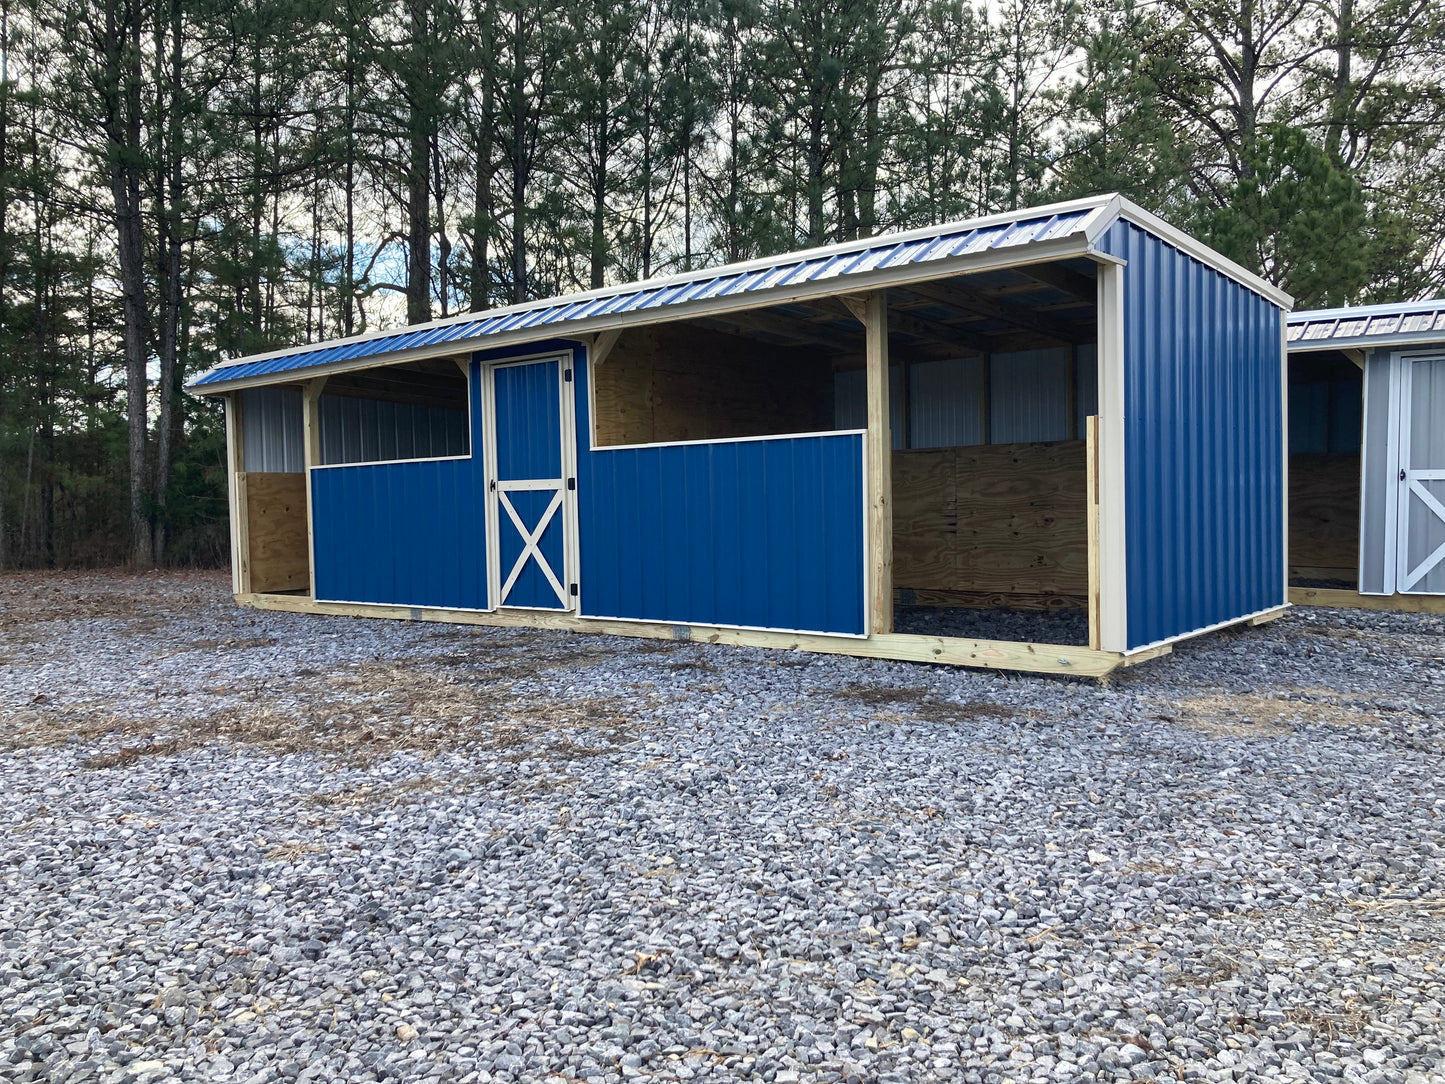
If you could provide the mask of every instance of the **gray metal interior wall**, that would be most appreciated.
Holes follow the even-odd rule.
[[[1076,387],[1071,396],[1068,347],[997,353],[989,357],[989,442],[994,444],[1057,441],[1082,437],[1085,417],[1097,412],[1097,349],[1089,343],[1075,348]],[[984,413],[982,405],[984,358],[973,356],[946,360],[914,362],[909,365],[907,404],[903,400],[903,365],[893,366],[890,372],[890,402],[895,450],[903,447],[903,410],[908,407],[908,447],[914,449],[985,444]],[[849,370],[835,375],[835,425],[841,429],[860,428],[867,424],[863,371]],[[1074,416],[1070,419],[1071,397]]]
[[[299,389],[282,387],[266,387],[240,391],[243,456],[243,469],[248,472],[298,473],[304,469],[302,397]]]
[[[319,405],[323,465],[389,461],[466,455],[468,450],[467,419],[465,410],[322,394]]]

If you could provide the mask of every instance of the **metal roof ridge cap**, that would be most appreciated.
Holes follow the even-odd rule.
[[[1286,291],[1225,256],[1172,224],[1121,195],[1117,197],[1120,203],[1120,216],[1158,235],[1162,240],[1268,298],[1288,312],[1293,307],[1294,297]]]

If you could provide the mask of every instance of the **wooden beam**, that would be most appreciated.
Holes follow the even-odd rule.
[[[240,393],[236,392],[223,395],[225,424],[228,503],[228,524],[230,544],[233,594],[240,594],[242,590],[241,577],[241,549],[244,541],[239,532],[240,523],[237,505],[238,475],[241,469],[240,447],[241,435],[239,419]]]
[[[1445,596],[1402,595],[1398,594],[1387,596],[1363,595],[1351,590],[1339,590],[1290,587],[1288,600],[1295,605],[1423,613],[1445,613]]]
[[[849,352],[856,351],[861,344],[857,338],[839,330],[822,327],[810,320],[787,317],[761,310],[731,313],[724,317],[700,318],[697,323],[716,326],[738,334],[754,331],[788,340],[790,345],[825,347],[833,350]]]
[[[888,328],[890,334],[902,334],[944,345],[954,350],[962,350],[983,355],[995,348],[990,339],[976,332],[954,327],[942,322],[921,317],[894,306],[890,308]]]
[[[471,363],[470,358],[457,357],[453,359],[461,373],[462,377],[466,380],[470,381],[470,367]]]
[[[322,376],[307,381],[303,386],[303,472],[305,476],[306,541],[310,594],[313,599],[316,594],[316,580],[313,505],[311,481],[311,468],[322,465],[322,453],[319,414],[319,400],[328,378]]]
[[[1366,354],[1364,350],[1360,349],[1345,349],[1340,352],[1359,369],[1363,372],[1366,366]]]
[[[868,630],[874,636],[893,632],[893,539],[891,477],[891,440],[889,399],[888,314],[886,290],[879,290],[869,294],[863,308],[866,339],[867,432],[865,438],[865,482],[867,499],[868,593]]]
[[[592,340],[589,352],[589,360],[594,367],[602,364],[615,346],[621,334],[621,329],[610,329],[596,334]]]
[[[563,613],[499,610],[490,612],[424,607],[318,602],[307,596],[252,593],[239,597],[238,602],[259,609],[359,618],[380,618],[514,628],[533,628],[722,645],[807,651],[846,656],[991,669],[1102,678],[1116,668],[1169,652],[1169,645],[1130,656],[1078,646],[888,633],[863,638],[777,631],[752,630],[699,625],[585,618]]]
[[[1006,323],[1064,344],[1090,343],[1094,337],[1085,329],[1070,327],[1062,322],[1022,307],[1006,303],[961,286],[955,281],[940,280],[906,284],[901,289],[921,297]]]
[[[1095,279],[1055,263],[1041,263],[1021,266],[1013,269],[1020,274],[1091,304],[1095,303],[1097,291],[1097,284]]]

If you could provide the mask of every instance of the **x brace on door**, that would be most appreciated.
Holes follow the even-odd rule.
[[[529,559],[534,559],[565,609],[569,602],[566,591],[540,551],[539,542],[556,513],[561,508],[564,497],[564,482],[559,479],[555,480],[498,483],[498,499],[523,541],[523,548],[510,571],[501,589],[501,602],[505,605],[512,588],[524,569]],[[531,491],[555,489],[553,496],[534,529],[528,530],[512,504],[508,492],[522,490]]]
[[[1445,480],[1445,470],[1408,470],[1404,472],[1408,479],[1408,493],[1419,499],[1428,511],[1440,520],[1445,523],[1445,505],[1421,483]],[[1413,568],[1404,567],[1404,580],[1399,590],[1408,591],[1428,575],[1445,557],[1445,544],[1444,542]],[[1402,554],[1407,553],[1407,548],[1402,548]]]

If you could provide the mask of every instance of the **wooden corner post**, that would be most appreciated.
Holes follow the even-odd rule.
[[[248,550],[249,534],[246,522],[246,504],[241,392],[230,392],[224,397],[228,479],[228,497],[233,595],[250,594]]]
[[[891,475],[891,448],[887,311],[886,290],[876,290],[864,296],[846,296],[842,299],[854,316],[864,325],[866,340],[867,429],[865,439],[866,544],[868,549],[868,627],[870,636],[893,632],[893,537]]]
[[[321,465],[322,460],[319,412],[319,400],[327,378],[323,376],[309,380],[303,386],[303,432],[304,468],[306,488],[307,552],[309,572],[309,587],[311,598],[316,599],[316,571],[311,474],[312,468]]]

